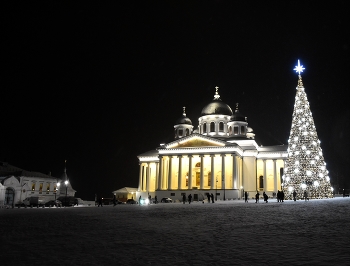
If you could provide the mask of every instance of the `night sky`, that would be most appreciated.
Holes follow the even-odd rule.
[[[67,173],[77,197],[92,201],[95,193],[103,197],[112,197],[112,191],[126,186],[138,187],[138,155],[158,147],[160,143],[173,140],[173,125],[182,114],[182,107],[186,105],[186,113],[196,128],[202,108],[212,100],[217,86],[222,100],[234,109],[237,102],[242,114],[248,117],[249,126],[253,128],[259,145],[287,145],[291,123],[298,76],[293,69],[299,60],[305,68],[302,77],[332,184],[350,188],[349,174],[346,168],[350,163],[349,149],[350,119],[349,103],[350,49],[350,13],[345,0],[322,3],[318,1],[261,1],[257,4],[252,1],[93,1],[56,1],[12,2],[2,4],[2,63],[0,105],[1,117],[0,138],[0,159],[20,168],[61,177],[67,159]]]

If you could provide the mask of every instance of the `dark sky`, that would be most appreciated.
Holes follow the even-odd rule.
[[[349,150],[349,118],[350,35],[349,10],[344,0],[324,3],[316,1],[260,1],[258,5],[252,1],[115,1],[111,2],[57,1],[2,3],[2,60],[0,106],[1,116],[0,136],[1,140],[0,159],[23,169],[48,173],[60,177],[67,159],[67,173],[78,197],[89,200],[93,199],[95,193],[105,197],[112,196],[112,191],[125,186],[137,187],[139,166],[137,155],[157,147],[161,142],[172,140],[174,123],[182,114],[182,107],[186,106],[187,115],[197,127],[201,109],[212,100],[217,85],[222,100],[234,109],[236,101],[240,104],[240,110],[248,119],[249,126],[255,129],[257,144],[268,145],[287,144],[291,123],[298,76],[293,69],[299,58],[304,68],[303,81],[331,179],[334,184],[349,179],[346,167],[350,163]]]

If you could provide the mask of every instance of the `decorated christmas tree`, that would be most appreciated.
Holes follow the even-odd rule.
[[[285,164],[283,178],[282,186],[286,199],[291,199],[294,191],[297,193],[297,198],[304,198],[305,195],[308,198],[328,198],[333,197],[333,188],[331,187],[329,175],[320,145],[320,141],[317,134],[309,104],[300,73],[305,69],[298,59],[298,65],[295,69],[299,76],[292,119],[292,123],[288,143],[288,157]]]

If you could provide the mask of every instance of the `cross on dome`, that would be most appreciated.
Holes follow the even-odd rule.
[[[183,115],[186,116],[186,115],[185,111],[186,107],[183,107]]]
[[[216,91],[214,96],[214,100],[215,98],[216,100],[220,98],[220,94],[219,96],[218,91],[219,87],[217,86],[215,87]]]
[[[298,66],[294,66],[296,67],[292,70],[296,70],[294,71],[298,72],[299,76],[300,75],[301,71],[302,73],[305,68],[304,69],[303,65],[300,65],[300,60],[298,60]]]

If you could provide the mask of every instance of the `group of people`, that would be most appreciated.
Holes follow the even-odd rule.
[[[213,193],[209,194],[210,193],[207,193],[208,203],[212,202],[213,204],[214,202],[214,197]]]
[[[278,189],[277,196],[277,202],[284,202],[284,196],[285,198],[284,193],[283,191],[279,191]]]

